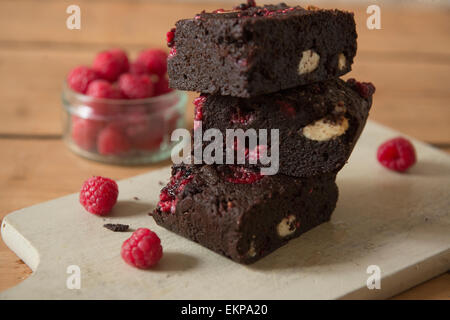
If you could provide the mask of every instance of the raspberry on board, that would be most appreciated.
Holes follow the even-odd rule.
[[[121,75],[119,79],[119,87],[121,91],[124,96],[130,99],[138,99],[147,98],[153,96],[155,88],[149,76],[147,75],[139,75],[128,73]]]
[[[132,145],[122,127],[122,126],[115,123],[112,123],[102,130],[99,135],[97,141],[97,148],[99,153],[103,155],[118,155],[123,154],[131,150]]]
[[[160,239],[157,234],[146,228],[138,228],[131,236],[131,237],[124,242],[121,249],[121,256],[126,263],[134,267],[141,269],[147,269],[157,264],[163,255],[163,249],[161,245]]]
[[[147,69],[147,73],[151,74],[155,74],[162,78],[166,74],[167,70],[167,59],[168,55],[165,51],[158,49],[149,49],[141,52],[138,57],[136,61],[138,63],[142,63]]]
[[[416,163],[416,153],[414,147],[409,140],[401,137],[398,137],[387,141],[380,145],[377,151],[377,158],[380,163],[385,167],[391,170],[401,172],[405,171]]]
[[[67,77],[67,83],[70,88],[75,91],[83,94],[86,93],[88,87],[91,82],[95,80],[99,79],[99,75],[95,71],[90,68],[86,66],[79,66],[72,69],[69,73]]]
[[[109,51],[105,51],[98,53],[93,62],[92,68],[99,74],[101,78],[112,82],[113,81],[117,80],[120,74],[128,70],[128,58],[125,60],[122,53],[116,50],[111,50]]]
[[[118,188],[117,184],[114,180],[107,178],[99,176],[94,176],[85,181],[81,189],[79,197],[79,201],[87,211],[93,214],[100,215],[105,215],[110,212],[117,201],[118,193]]]

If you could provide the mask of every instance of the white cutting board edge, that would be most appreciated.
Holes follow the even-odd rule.
[[[308,232],[251,266],[239,265],[200,246],[159,227],[145,213],[155,206],[161,186],[158,181],[166,181],[171,173],[167,168],[120,181],[119,202],[112,215],[104,219],[85,213],[78,203],[78,193],[13,212],[3,219],[1,230],[3,241],[34,271],[31,276],[15,287],[0,293],[0,299],[241,299],[332,299],[345,298],[378,299],[387,298],[440,274],[450,269],[450,156],[414,139],[419,161],[415,168],[405,175],[387,171],[377,163],[375,157],[376,147],[385,140],[400,135],[395,131],[369,121],[349,163],[338,176],[340,198],[332,220]],[[130,224],[132,228],[148,227],[157,232],[162,239],[165,255],[156,269],[149,271],[137,270],[126,265],[120,258],[120,245],[131,233],[114,233],[101,227],[106,222]],[[80,290],[69,290],[66,286],[66,267],[72,264],[79,265],[82,272],[82,285]],[[366,286],[366,267],[372,264],[379,265],[382,271],[381,290],[369,290]]]

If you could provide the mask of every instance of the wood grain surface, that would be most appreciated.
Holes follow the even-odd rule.
[[[121,167],[105,165],[82,159],[70,152],[61,141],[61,109],[60,96],[63,79],[71,67],[81,64],[89,64],[96,52],[109,47],[124,47],[134,58],[139,50],[150,47],[165,47],[165,32],[180,18],[192,16],[204,9],[211,10],[231,5],[217,3],[213,4],[118,0],[114,1],[88,0],[76,1],[81,8],[82,20],[81,30],[69,30],[65,27],[66,9],[73,1],[45,0],[2,0],[0,4],[0,155],[0,219],[11,211],[78,191],[84,179],[94,174],[122,179],[167,165],[168,161],[157,165],[133,167]],[[358,27],[358,54],[350,76],[365,81],[372,81],[377,87],[374,106],[370,118],[450,152],[450,89],[450,9],[425,4],[412,6],[393,6],[381,4],[382,30],[367,30],[366,25],[366,7],[339,3],[338,7],[354,11]],[[14,286],[29,275],[31,271],[0,241],[0,290]],[[450,299],[450,274],[447,273],[395,297],[399,299]],[[193,115],[191,103],[188,108],[187,119]],[[331,3],[323,6],[330,8],[338,6]],[[190,101],[196,95],[191,92]]]

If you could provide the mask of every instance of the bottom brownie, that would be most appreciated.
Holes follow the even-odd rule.
[[[181,165],[172,167],[172,176],[167,186],[162,189],[159,202],[156,209],[151,213],[157,224],[194,241],[237,262],[248,264],[256,261],[312,228],[329,220],[337,202],[338,192],[334,174],[324,175],[307,178],[295,178],[283,175],[261,176],[258,172],[236,166],[187,166]]]

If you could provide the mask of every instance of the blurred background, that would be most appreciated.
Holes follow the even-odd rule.
[[[178,19],[190,17],[203,10],[210,11],[220,8],[228,9],[243,1],[208,1],[70,0],[0,0],[0,214],[0,218],[14,210],[78,191],[82,180],[94,174],[121,179],[168,165],[169,161],[153,165],[124,167],[101,164],[80,158],[65,147],[61,139],[62,129],[61,91],[63,82],[69,70],[78,65],[90,63],[97,52],[114,47],[124,48],[134,59],[139,51],[148,48],[166,48],[166,33]],[[326,8],[354,10],[358,34],[358,52],[351,73],[345,76],[373,82],[377,88],[370,119],[427,142],[450,153],[450,40],[450,1],[394,1],[284,1],[290,5],[315,5]],[[27,276],[31,271],[0,242],[0,290],[8,288]],[[66,26],[67,6],[77,4],[81,10],[81,30],[69,30]],[[381,30],[369,30],[365,23],[370,14],[365,11],[370,4],[377,4],[381,10]],[[197,95],[190,92],[186,118],[192,126],[192,99]],[[446,282],[430,283],[437,287],[449,284],[448,276]],[[270,4],[278,1],[257,1],[257,4]],[[433,297],[433,290],[427,290],[426,297]]]

